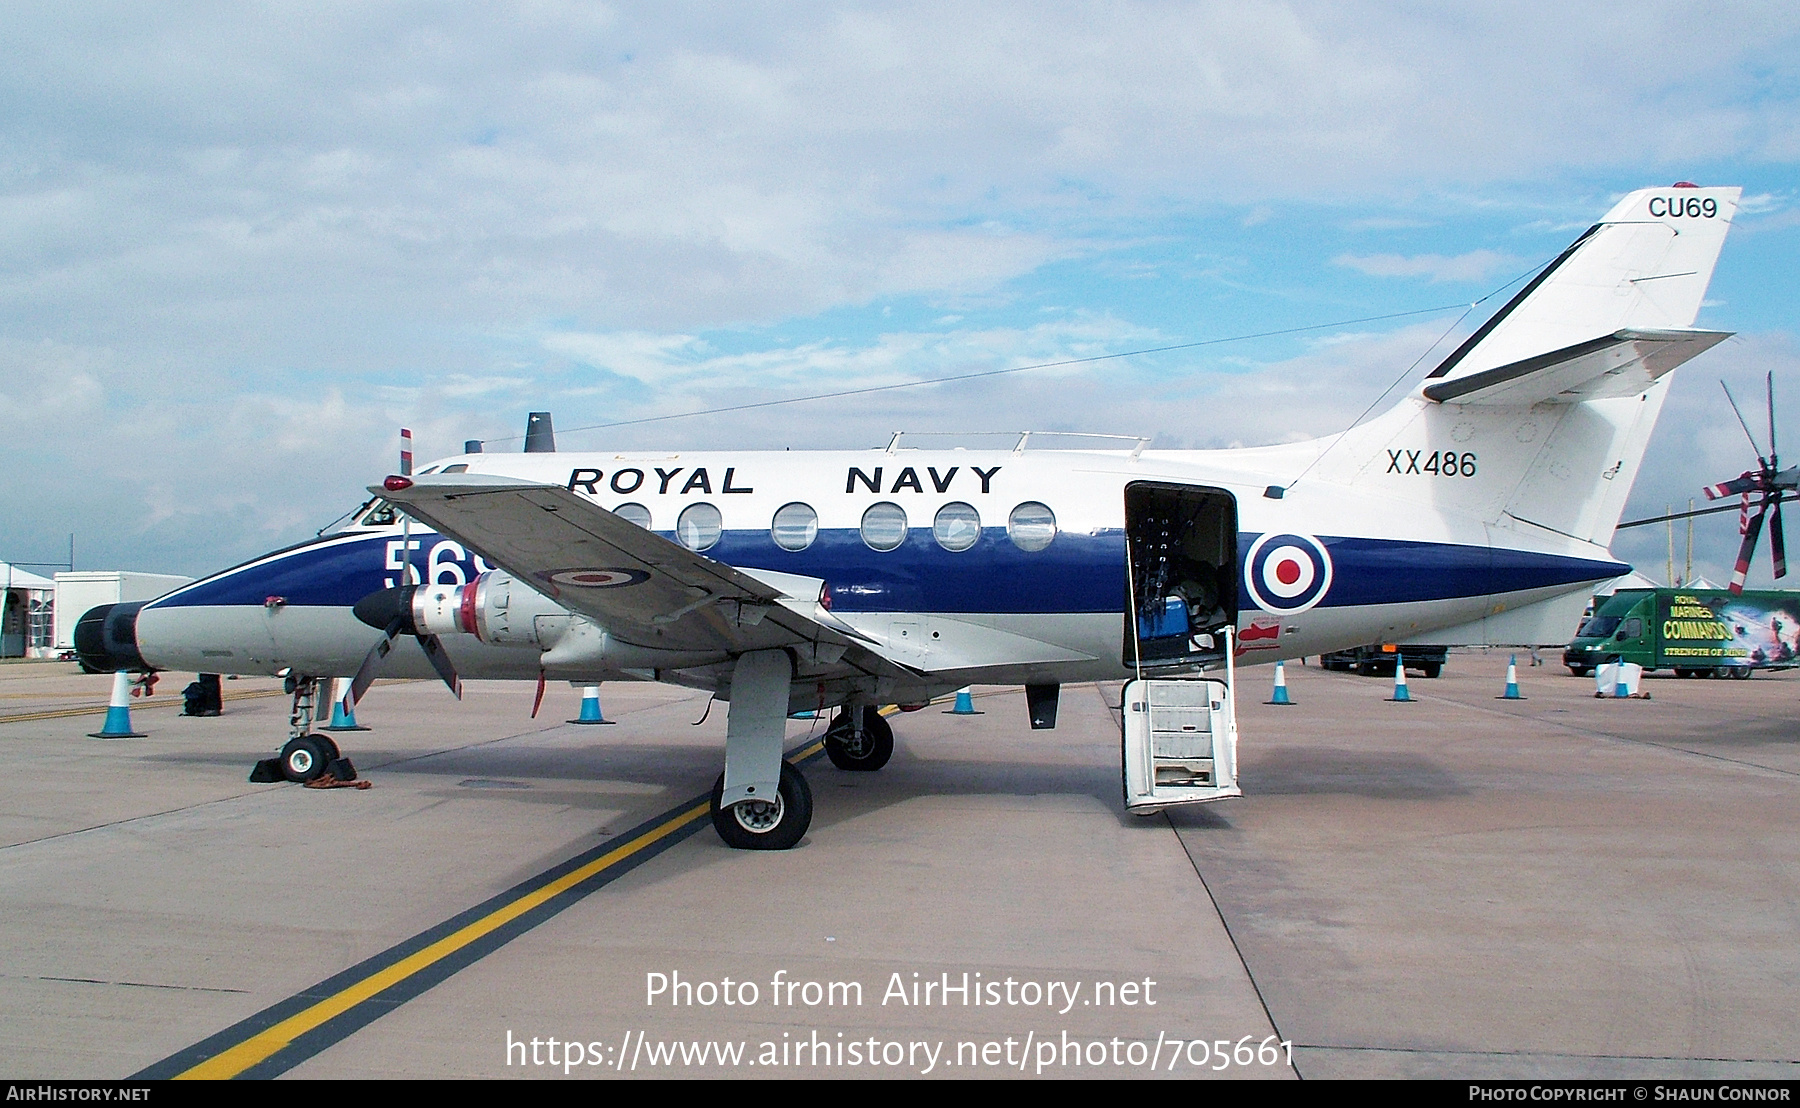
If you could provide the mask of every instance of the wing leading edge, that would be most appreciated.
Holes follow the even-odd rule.
[[[572,610],[593,619],[617,640],[646,648],[687,652],[716,651],[733,655],[762,649],[793,648],[804,670],[851,671],[878,677],[915,677],[919,671],[885,656],[878,646],[819,606],[820,580],[768,572],[755,576],[698,554],[603,509],[560,486],[479,474],[416,476],[405,489],[370,489]]]

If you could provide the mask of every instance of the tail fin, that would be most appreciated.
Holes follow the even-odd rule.
[[[1634,191],[1578,239],[1432,372],[1416,392],[1389,414],[1355,429],[1331,450],[1329,477],[1478,518],[1533,543],[1571,539],[1607,547],[1646,449],[1675,367],[1727,337],[1729,333],[1691,330],[1742,190],[1685,186]]]

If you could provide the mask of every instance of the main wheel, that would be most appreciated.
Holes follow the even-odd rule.
[[[812,814],[812,800],[809,786],[801,772],[783,761],[777,795],[773,800],[748,800],[726,807],[720,806],[725,782],[723,773],[716,781],[712,795],[711,814],[715,830],[726,844],[734,849],[785,850],[796,845],[809,827]]]
[[[283,748],[280,757],[283,774],[290,782],[303,783],[315,779],[324,774],[331,757],[325,744],[314,734],[291,739]]]
[[[890,723],[873,708],[861,708],[863,727],[858,731],[854,726],[850,708],[840,712],[833,720],[825,735],[825,749],[830,760],[837,768],[848,771],[873,771],[881,769],[891,758],[894,740]]]

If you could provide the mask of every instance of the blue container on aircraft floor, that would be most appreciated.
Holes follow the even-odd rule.
[[[1152,639],[1187,636],[1190,628],[1187,606],[1181,598],[1172,596],[1165,599],[1163,609],[1146,614],[1140,611],[1138,621],[1138,634],[1141,639]]]

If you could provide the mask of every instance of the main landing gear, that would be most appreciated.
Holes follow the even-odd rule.
[[[337,783],[356,780],[356,771],[350,760],[344,757],[334,740],[328,735],[311,731],[316,706],[323,702],[317,694],[321,687],[331,689],[332,681],[289,677],[287,686],[293,697],[288,738],[278,757],[259,760],[248,778],[252,783],[273,783],[285,780],[293,783],[312,784],[329,774]]]
[[[711,818],[716,831],[727,845],[739,849],[784,850],[799,844],[811,823],[813,805],[810,789],[802,773],[782,757],[793,670],[786,651],[768,650],[741,654],[734,667],[731,681],[725,767],[711,794]],[[874,708],[858,705],[841,710],[828,728],[823,743],[833,764],[846,771],[878,770],[892,758],[894,739],[889,723]]]
[[[809,785],[801,772],[784,760],[780,767],[778,789],[772,797],[740,801],[727,807],[721,803],[727,777],[721,773],[715,784],[712,795],[711,816],[716,832],[727,845],[736,849],[785,850],[797,844],[808,829],[812,815],[812,798]]]
[[[873,707],[847,707],[838,713],[827,730],[824,740],[827,756],[837,768],[848,771],[876,771],[886,765],[893,753],[894,737],[888,721]]]
[[[784,650],[761,650],[739,656],[732,673],[724,772],[715,784],[711,799],[711,816],[716,831],[727,845],[739,849],[784,850],[799,844],[810,824],[813,808],[810,790],[802,774],[782,758],[793,666]]]

